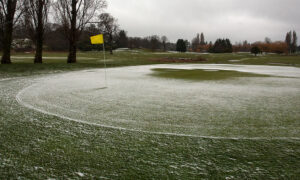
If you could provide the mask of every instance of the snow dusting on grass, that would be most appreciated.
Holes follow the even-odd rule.
[[[300,138],[299,133],[300,124],[299,123],[300,113],[298,109],[300,105],[300,73],[297,68],[289,67],[250,66],[244,65],[193,65],[156,65],[108,69],[108,88],[104,88],[104,70],[84,71],[68,73],[39,79],[37,83],[22,90],[17,97],[19,102],[29,108],[70,120],[119,129],[174,135],[218,138],[247,139],[272,138],[279,139]],[[252,73],[270,76],[264,77],[235,77],[221,81],[216,80],[192,82],[173,79],[156,78],[149,75],[157,68],[222,70]]]
[[[95,69],[68,73],[60,73],[66,71],[75,70],[73,66],[58,63],[39,66],[16,64],[1,67],[0,96],[0,179],[171,179],[297,179],[300,175],[300,141],[289,137],[299,137],[299,120],[292,117],[299,117],[299,97],[297,93],[299,89],[299,69],[283,67],[215,65],[163,65],[108,69],[108,88],[103,88],[104,71]],[[166,79],[152,76],[154,68],[177,69],[193,69],[242,71],[268,75],[272,77],[233,77],[226,80],[195,81],[173,78]],[[117,55],[115,61],[116,65],[135,65],[141,61],[139,56],[133,62],[131,56],[124,60]],[[199,131],[207,136],[211,132],[226,139],[216,139],[199,137]],[[100,66],[78,64],[77,69],[83,69]],[[114,125],[117,129],[98,126],[106,123]],[[73,117],[79,118],[85,122],[65,121]],[[175,136],[179,131],[182,135],[193,134],[197,137]],[[228,132],[216,127],[221,127],[223,123],[227,129],[235,130]],[[19,97],[20,102],[32,107],[28,108],[20,105],[15,96]],[[200,126],[215,128],[218,132],[209,131]],[[270,120],[258,122],[255,117]],[[235,136],[248,137],[243,139],[229,138]],[[222,60],[225,55],[214,56]],[[240,129],[230,128],[230,123]],[[243,119],[248,115],[254,118]],[[258,133],[253,135],[252,128]],[[87,123],[94,122],[97,126]],[[148,112],[142,109],[148,107]],[[141,132],[146,129],[149,133]],[[270,138],[268,133],[275,136]],[[39,108],[44,111],[35,111]],[[207,120],[204,116],[212,118]],[[252,137],[265,137],[256,139]],[[157,134],[152,132],[162,132]]]

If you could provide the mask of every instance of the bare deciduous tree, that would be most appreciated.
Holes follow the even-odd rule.
[[[4,13],[2,9],[2,6],[0,6],[0,50],[2,50],[2,45],[3,47],[2,41],[3,43],[4,28]]]
[[[64,26],[65,34],[69,41],[69,53],[67,63],[76,63],[77,42],[82,31],[88,22],[100,12],[106,5],[106,0],[57,0],[54,5],[54,8],[56,13],[56,17],[60,22]]]
[[[155,35],[153,35],[148,38],[150,38],[151,48],[152,51],[157,51],[155,50],[159,49],[160,44],[160,40],[159,36]]]
[[[192,39],[192,47],[193,51],[195,51],[196,52],[200,44],[200,34],[198,33],[196,37]]]
[[[45,26],[47,22],[48,18],[48,14],[50,6],[50,0],[27,0],[27,2],[25,12],[25,20],[26,26],[31,30],[28,32],[33,32],[31,35],[32,40],[35,42],[36,48],[36,52],[35,56],[34,63],[42,63],[42,56],[43,48],[44,36]]]
[[[0,15],[2,19],[1,21],[3,30],[2,29],[3,35],[3,41],[2,39],[3,47],[3,55],[1,59],[1,64],[11,64],[11,57],[10,59],[11,51],[12,38],[13,28],[14,25],[20,17],[23,12],[24,8],[22,8],[22,2],[24,2],[25,1],[17,0],[0,0]]]
[[[166,51],[166,44],[168,40],[169,39],[165,36],[162,36],[161,39],[163,47],[163,50]]]
[[[104,13],[99,16],[100,21],[99,26],[100,30],[106,35],[107,35],[108,39],[108,43],[110,48],[110,54],[113,54],[113,37],[118,31],[118,27],[117,20],[112,16],[108,13]]]

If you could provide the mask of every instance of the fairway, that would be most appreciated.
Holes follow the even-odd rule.
[[[46,114],[58,116],[66,120],[76,121],[99,126],[131,131],[137,131],[147,133],[214,138],[235,139],[300,139],[299,109],[300,105],[300,73],[298,68],[290,67],[242,65],[190,64],[188,65],[154,65],[111,68],[107,70],[108,79],[106,88],[104,76],[104,69],[95,69],[57,74],[30,79],[33,83],[19,92],[16,97],[17,101],[23,106]]]

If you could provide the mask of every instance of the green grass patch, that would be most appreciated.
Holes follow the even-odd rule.
[[[266,75],[251,73],[241,72],[237,71],[221,70],[217,70],[205,69],[207,70],[199,69],[193,69],[189,70],[183,69],[177,69],[159,68],[155,68],[157,69],[152,69],[153,71],[152,76],[163,78],[181,79],[184,80],[200,81],[209,80],[222,80],[234,78],[245,77],[271,77],[267,75]]]

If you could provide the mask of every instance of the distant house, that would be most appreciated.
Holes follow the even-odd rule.
[[[17,52],[33,51],[34,50],[34,46],[32,40],[31,40],[27,38],[23,39],[14,39],[12,43],[12,49],[16,51]]]

